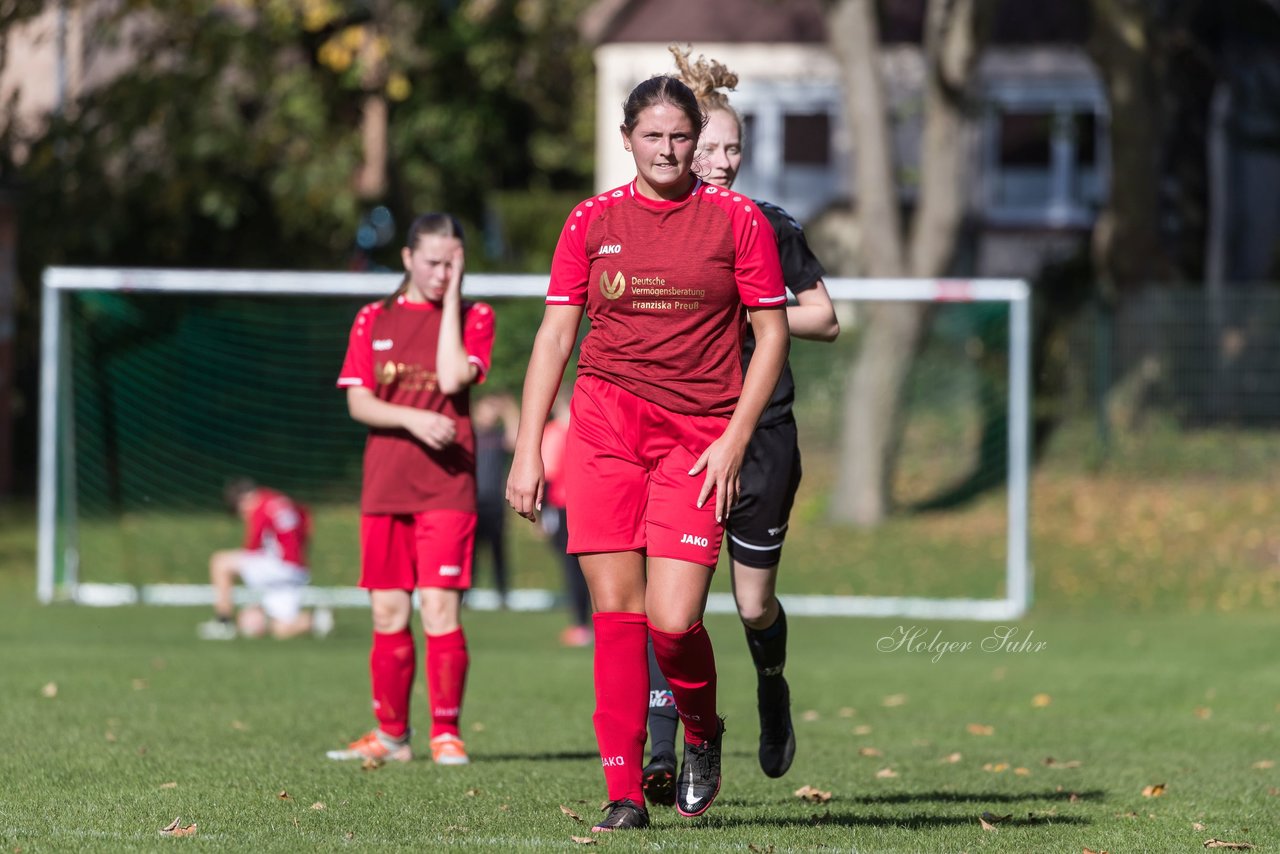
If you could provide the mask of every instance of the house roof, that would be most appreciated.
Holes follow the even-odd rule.
[[[583,16],[580,27],[583,36],[592,43],[715,42],[725,43],[774,42],[823,43],[826,39],[825,15],[822,0],[659,0],[598,0]]]

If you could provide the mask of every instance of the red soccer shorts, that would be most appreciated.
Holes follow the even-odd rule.
[[[690,477],[689,472],[706,448],[723,434],[728,418],[684,415],[668,411],[613,384],[594,377],[578,377],[573,395],[565,470],[569,553],[614,552],[641,549],[650,557],[673,558],[713,567],[717,562],[724,527],[715,520],[714,493],[699,510],[696,503],[706,476],[705,471]]]
[[[450,510],[435,510],[411,514],[364,514],[361,527],[362,561],[360,587],[367,589],[412,589],[426,587],[466,590],[471,586],[472,554],[477,514]]]

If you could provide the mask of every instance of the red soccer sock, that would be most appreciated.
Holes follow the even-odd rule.
[[[644,800],[641,784],[648,692],[647,621],[643,613],[609,612],[595,614],[593,618],[595,635],[594,674],[596,705],[593,721],[601,757],[609,801],[616,801],[627,798],[643,806]]]
[[[454,631],[440,635],[426,635],[427,648],[426,665],[429,697],[432,713],[431,738],[444,734],[459,735],[459,719],[469,662],[469,656],[463,630],[459,628]]]
[[[416,667],[416,652],[413,634],[406,629],[399,632],[384,634],[375,632],[369,661],[374,714],[383,732],[395,738],[403,738],[408,730],[409,703]]]
[[[649,625],[648,630],[653,642],[655,656],[670,685],[678,712],[685,725],[685,742],[692,744],[698,744],[717,737],[720,726],[716,710],[716,671],[713,647],[701,621],[685,631],[678,633],[663,632]]]

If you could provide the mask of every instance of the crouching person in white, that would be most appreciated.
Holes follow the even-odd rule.
[[[304,634],[327,635],[333,628],[332,614],[327,608],[308,612],[302,608],[302,590],[310,581],[305,555],[311,524],[307,509],[284,494],[258,486],[247,478],[238,478],[227,485],[224,495],[229,508],[244,520],[246,528],[243,548],[217,551],[210,558],[210,579],[214,592],[214,619],[198,625],[199,637],[210,640],[229,640],[238,636],[261,637],[269,631],[276,639],[285,639]],[[238,577],[249,589],[260,592],[260,605],[246,606],[236,613],[232,594]]]

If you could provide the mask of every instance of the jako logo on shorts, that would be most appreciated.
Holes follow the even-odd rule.
[[[702,547],[706,547],[710,544],[708,538],[689,534],[683,534],[680,540],[681,544],[690,544]]]
[[[442,576],[452,577],[461,575],[461,567],[456,565],[442,565],[439,569],[439,574]]]

